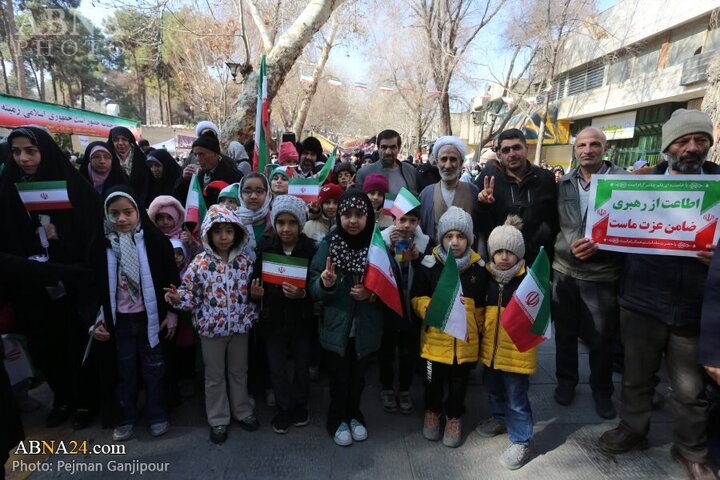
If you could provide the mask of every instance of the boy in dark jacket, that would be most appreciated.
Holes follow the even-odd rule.
[[[307,217],[307,210],[304,202],[295,196],[284,195],[276,198],[273,204],[271,216],[274,230],[267,231],[260,241],[251,289],[251,298],[261,301],[260,326],[266,343],[269,368],[277,405],[277,413],[272,421],[273,431],[279,434],[286,434],[291,424],[299,427],[307,425],[310,419],[307,407],[309,350],[313,331],[313,304],[307,290],[308,265],[316,251],[315,242],[302,233]],[[307,261],[302,278],[292,275],[303,268],[288,267],[276,262],[272,255]],[[275,274],[285,278],[281,283],[270,283],[269,279],[261,283],[264,261],[268,267],[279,265]],[[288,377],[286,364],[289,355],[294,363],[292,382]]]

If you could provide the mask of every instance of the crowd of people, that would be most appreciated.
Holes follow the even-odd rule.
[[[375,356],[382,386],[379,400],[385,412],[408,414],[416,409],[409,391],[417,371],[423,375],[423,437],[452,448],[462,445],[467,388],[471,370],[480,363],[491,415],[475,427],[482,438],[508,434],[508,446],[498,460],[510,470],[521,468],[531,457],[533,426],[529,378],[537,369],[536,350],[520,351],[499,321],[505,308],[542,249],[550,257],[557,386],[553,396],[560,408],[572,404],[578,382],[578,339],[589,347],[590,382],[596,413],[605,420],[617,417],[612,369],[623,370],[619,425],[598,438],[601,450],[615,454],[646,447],[654,394],[663,357],[672,390],[673,437],[672,456],[685,467],[690,478],[717,478],[708,459],[708,437],[719,433],[711,421],[709,393],[720,381],[720,261],[713,245],[702,246],[697,258],[609,252],[584,235],[593,175],[630,175],[604,158],[607,143],[603,132],[590,126],[577,133],[573,149],[576,167],[562,175],[530,163],[524,132],[513,128],[499,134],[481,172],[464,169],[467,147],[455,136],[437,138],[424,165],[399,160],[403,139],[393,129],[379,132],[373,154],[343,154],[315,200],[308,203],[288,193],[290,178],[316,176],[326,159],[318,139],[281,143],[268,172],[253,172],[247,152],[254,147],[236,140],[223,155],[216,125],[200,122],[190,161],[180,167],[167,151],[142,148],[127,128],[112,128],[107,141],[90,143],[76,169],[45,130],[32,125],[11,131],[0,177],[0,221],[7,229],[0,237],[2,332],[25,335],[29,356],[53,392],[53,407],[45,421],[50,428],[71,420],[76,431],[86,428],[98,418],[118,442],[129,439],[142,419],[156,438],[169,431],[168,409],[180,402],[180,390],[201,371],[210,441],[223,444],[233,421],[247,432],[260,428],[254,404],[262,398],[277,409],[270,426],[278,435],[309,424],[308,385],[321,368],[329,378],[329,407],[324,421],[329,435],[339,447],[366,440],[370,434],[361,408],[366,372]],[[662,128],[662,161],[643,173],[675,175],[719,175],[720,167],[706,160],[714,140],[712,120],[700,111],[679,109]],[[426,316],[447,264],[454,264],[461,287],[467,334],[464,341],[426,323]],[[376,228],[380,232],[402,303],[401,313],[392,309],[363,283]],[[2,458],[23,436],[21,410],[28,398],[1,372],[0,419]],[[199,224],[187,223],[184,206],[195,177],[208,210]],[[406,190],[419,198],[419,205],[400,215],[389,214],[385,199]],[[52,191],[49,199],[26,194],[36,186]],[[280,265],[281,281],[272,279],[270,264]]]

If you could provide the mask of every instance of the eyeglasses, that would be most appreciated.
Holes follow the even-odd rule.
[[[253,194],[260,196],[266,194],[267,190],[261,188],[253,189],[245,188],[241,190],[242,195],[250,196]]]
[[[514,145],[503,147],[504,148],[494,147],[493,150],[495,153],[499,152],[502,154],[508,154],[511,150],[514,151],[518,151],[522,150],[524,146],[521,144],[514,144]]]

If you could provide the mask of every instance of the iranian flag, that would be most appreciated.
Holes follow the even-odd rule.
[[[305,288],[309,261],[306,259],[270,253],[262,253],[262,281],[267,283],[281,285],[286,282],[299,288]]]
[[[253,156],[253,172],[264,172],[267,161],[267,151],[266,138],[269,122],[268,100],[267,96],[268,82],[266,71],[266,60],[263,54],[261,61],[260,70],[258,75],[257,102],[256,113],[255,136],[255,146]]]
[[[466,314],[459,271],[451,249],[448,253],[446,261],[433,294],[425,316],[425,324],[432,326],[464,342],[468,342]]]
[[[407,213],[420,205],[420,201],[406,188],[403,186],[396,196],[390,210],[390,214],[399,219]]]
[[[319,191],[321,187],[321,183],[315,178],[292,177],[289,179],[288,194],[299,198],[306,202],[312,202],[317,200],[319,195]]]
[[[353,86],[356,88],[363,90],[367,90],[368,88],[368,84],[363,82],[353,82]]]
[[[335,77],[330,77],[332,78],[328,79],[328,83],[329,85],[334,87],[338,87],[342,86],[342,82],[339,78]]]
[[[520,352],[525,352],[535,347],[551,337],[550,320],[550,304],[551,300],[550,287],[550,265],[545,250],[541,247],[540,252],[502,314],[501,323],[506,332]]]
[[[396,195],[391,194],[387,193],[389,194],[385,194],[385,198],[382,211],[383,215],[390,216],[391,214],[392,207],[394,203],[396,196]]]
[[[333,150],[329,158],[323,167],[315,177],[308,178],[298,177],[289,177],[288,194],[296,196],[307,202],[312,202],[318,199],[320,189],[332,172],[334,168],[336,161],[338,147],[336,146]]]
[[[311,74],[301,74],[300,77],[300,81],[303,82],[308,83],[312,83],[314,79],[313,75]]]
[[[207,211],[204,198],[198,181],[197,174],[193,174],[192,178],[191,178],[185,205],[185,223],[190,224],[194,224],[191,228],[191,232],[197,236],[201,225]]]
[[[28,211],[49,210],[59,210],[72,208],[68,195],[66,181],[42,181],[40,182],[30,182],[16,183],[15,185],[22,201]]]
[[[363,285],[369,290],[377,295],[383,303],[396,312],[399,316],[403,316],[402,304],[396,280],[393,273],[386,245],[377,226],[375,226],[371,243],[368,252],[368,260],[367,269],[363,281]]]

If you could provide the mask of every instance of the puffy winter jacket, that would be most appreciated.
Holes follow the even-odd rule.
[[[531,349],[526,352],[520,352],[507,334],[500,322],[501,315],[526,273],[524,266],[507,285],[502,286],[490,276],[485,303],[484,322],[482,328],[482,339],[480,347],[480,359],[485,366],[494,368],[501,371],[531,375],[536,371],[536,348]]]
[[[193,324],[201,336],[209,337],[226,336],[248,332],[257,316],[257,306],[249,300],[249,285],[254,265],[243,249],[248,240],[248,233],[235,213],[221,206],[214,206],[208,212],[202,224],[201,237],[205,251],[197,255],[188,266],[182,280],[182,286],[178,290],[182,300],[175,306],[180,309],[193,311]],[[235,232],[241,232],[243,238],[240,243],[230,251],[228,261],[224,261],[212,248],[209,243],[209,231],[214,223],[232,223],[237,227]]]
[[[472,251],[469,264],[460,274],[461,286],[466,314],[467,328],[467,341],[460,340],[434,327],[423,324],[421,328],[421,358],[446,364],[459,364],[477,362],[478,358],[480,335],[480,329],[484,311],[483,304],[487,282],[487,273],[480,255]],[[411,291],[411,303],[416,315],[424,321],[426,313],[428,307],[444,266],[438,255],[438,247],[434,247],[432,256],[425,257],[416,272]]]

